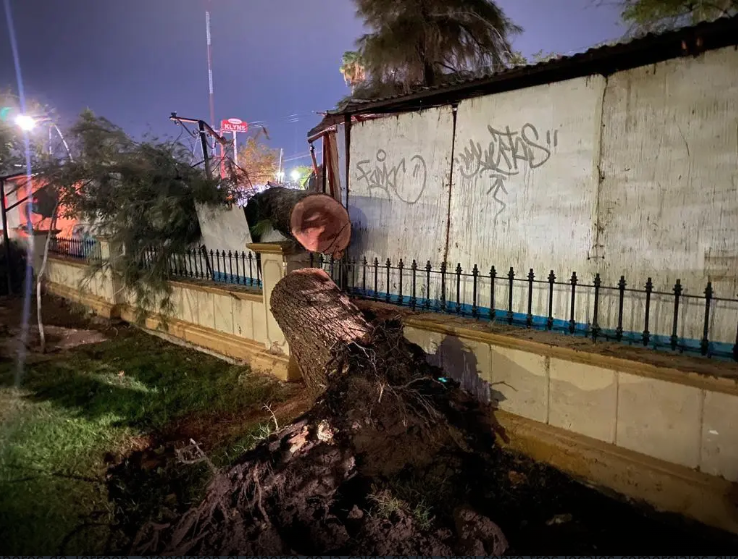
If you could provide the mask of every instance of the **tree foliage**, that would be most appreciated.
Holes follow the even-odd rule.
[[[357,41],[358,51],[366,69],[367,78],[363,90],[372,89],[386,93],[399,89],[407,91],[417,86],[431,86],[442,81],[444,75],[495,70],[506,66],[512,55],[509,38],[520,30],[493,0],[356,0],[357,14],[371,31]]]
[[[623,0],[622,5],[623,9],[622,16],[625,21],[633,25],[635,31],[660,31],[698,23],[704,21],[710,21],[725,16],[730,16],[738,14],[738,0]]]
[[[151,139],[142,142],[134,141],[121,129],[107,120],[85,110],[70,131],[69,142],[74,160],[47,160],[41,167],[41,174],[58,196],[65,214],[93,224],[94,230],[108,237],[112,247],[120,247],[114,258],[101,261],[91,269],[94,273],[106,269],[122,280],[123,286],[134,293],[141,318],[158,303],[158,308],[166,313],[171,310],[169,278],[170,265],[186,251],[197,245],[200,239],[200,230],[195,204],[217,205],[225,204],[233,189],[230,183],[208,179],[203,169],[190,165],[191,154],[185,146],[175,141]]]
[[[366,73],[365,64],[360,53],[357,51],[346,51],[343,56],[340,71],[344,78],[345,82],[353,91],[356,86],[366,80]]]
[[[245,175],[243,182],[252,185],[263,185],[276,178],[279,165],[279,151],[269,147],[257,138],[252,136],[247,139],[245,144],[241,146],[238,152],[238,165]]]

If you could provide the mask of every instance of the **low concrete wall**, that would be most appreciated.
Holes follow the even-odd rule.
[[[405,317],[405,336],[425,350],[431,362],[438,365],[477,397],[492,404],[508,445],[597,485],[609,488],[630,498],[644,500],[659,509],[683,514],[712,526],[738,533],[738,432],[732,428],[738,420],[738,365],[672,357],[680,368],[657,363],[665,356],[655,356],[652,363],[602,354],[482,331],[476,323],[435,315],[417,315]]]
[[[147,330],[229,358],[247,362],[252,368],[266,372],[286,381],[299,380],[301,376],[296,366],[289,358],[289,348],[281,331],[268,310],[263,292],[234,286],[191,281],[171,281],[173,313],[165,317],[153,312],[140,326]],[[119,318],[136,324],[135,295],[115,285],[109,274],[100,273],[89,278],[87,263],[83,260],[51,256],[48,262],[46,287],[49,292],[84,305],[106,318]],[[284,274],[291,257],[281,252],[281,247],[271,247],[272,252],[263,252],[264,285],[269,295],[273,286]]]

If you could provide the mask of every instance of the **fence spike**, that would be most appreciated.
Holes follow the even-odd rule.
[[[430,301],[430,276],[432,268],[431,265],[430,260],[428,260],[426,266],[426,294],[425,305],[426,309],[430,309],[431,304]]]
[[[391,262],[388,257],[385,264],[386,268],[386,289],[387,291],[385,296],[385,300],[387,303],[391,303],[391,282],[390,278],[391,270]]]
[[[676,350],[678,346],[678,318],[680,298],[682,293],[682,288],[680,279],[677,279],[673,289],[674,295],[674,309],[672,329],[672,334],[670,340],[672,350]]]
[[[477,264],[474,264],[472,271],[473,285],[473,291],[472,314],[472,318],[478,318],[478,310],[477,303],[478,299],[477,295],[478,283],[479,270]]]
[[[379,264],[378,259],[376,256],[374,259],[374,284],[373,297],[374,301],[378,301],[378,270]]]
[[[398,303],[401,307],[403,304],[403,275],[404,263],[401,257],[398,264],[398,274],[399,272],[398,285],[399,289],[398,290],[399,293],[398,298]]]
[[[495,283],[497,272],[494,264],[490,269],[490,318],[491,322],[494,322],[496,318],[495,301]]]
[[[571,279],[571,306],[570,313],[569,330],[571,334],[574,334],[576,329],[575,312],[575,299],[576,293],[577,277],[576,272],[573,272]]]
[[[547,325],[547,329],[552,331],[553,325],[553,316],[552,312],[553,304],[554,288],[556,277],[553,270],[551,270],[548,276],[549,288],[548,310]]]
[[[528,275],[528,297],[527,306],[526,327],[531,329],[533,321],[532,309],[533,287],[535,275],[533,269],[531,268]]]
[[[415,311],[417,301],[416,298],[416,281],[417,263],[414,258],[411,265],[412,279],[412,293],[410,301],[410,307]]]
[[[512,326],[514,317],[513,308],[514,279],[515,275],[513,267],[510,267],[508,274],[509,285],[508,296],[508,306],[507,319],[509,324]]]
[[[650,339],[649,325],[650,311],[650,307],[651,295],[653,288],[652,278],[648,277],[645,287],[646,298],[645,303],[644,325],[643,340],[643,345],[648,346]]]
[[[703,336],[700,345],[702,355],[707,355],[709,350],[709,342],[708,338],[710,311],[711,303],[713,295],[714,295],[711,281],[708,281],[705,291],[705,310],[703,328]]]
[[[621,342],[623,335],[623,311],[624,297],[626,286],[626,281],[624,276],[621,277],[618,283],[619,296],[618,311],[618,324],[616,330],[616,339]]]
[[[599,301],[601,282],[601,278],[599,273],[596,273],[594,280],[594,308],[593,313],[592,336],[593,341],[597,342],[596,341],[601,329],[600,328],[598,320],[599,306]]]
[[[457,263],[456,272],[456,313],[461,315],[462,306],[461,301],[460,288],[462,269],[460,263]]]

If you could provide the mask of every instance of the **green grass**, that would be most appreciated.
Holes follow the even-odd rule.
[[[263,404],[277,402],[287,397],[287,389],[279,383],[208,356],[170,344],[134,330],[124,329],[119,336],[104,343],[80,348],[27,366],[20,389],[14,387],[15,364],[0,362],[0,550],[5,554],[98,554],[124,544],[130,533],[123,535],[125,524],[140,525],[149,517],[162,518],[161,507],[174,498],[179,504],[197,501],[210,474],[206,464],[184,465],[173,460],[150,472],[136,471],[123,480],[107,479],[106,454],[124,454],[134,437],[149,435],[156,438],[176,427],[178,420],[199,416],[207,418],[255,410],[259,415],[257,425],[244,424],[242,429],[222,438],[210,451],[217,466],[226,466],[271,430],[262,410]]]

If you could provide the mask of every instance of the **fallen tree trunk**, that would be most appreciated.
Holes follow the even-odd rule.
[[[309,268],[296,271],[288,275],[276,285],[271,296],[271,311],[289,342],[290,351],[295,357],[308,390],[314,394],[322,392],[327,386],[327,376],[330,372],[341,369],[342,364],[335,361],[334,350],[354,343],[367,344],[370,340],[372,329],[361,313],[323,270]]]
[[[130,554],[215,555],[500,555],[508,548],[504,535],[490,519],[478,512],[485,504],[477,485],[495,487],[489,472],[494,438],[487,411],[427,362],[422,350],[404,339],[400,322],[370,323],[323,272],[311,269],[294,271],[279,282],[272,293],[272,310],[309,385],[318,396],[314,406],[296,421],[242,457],[234,468],[215,477],[204,501],[171,524],[148,524],[139,534]]]
[[[287,238],[293,238],[309,251],[324,253],[339,259],[350,242],[351,226],[347,211],[339,202],[327,195],[313,192],[277,187],[273,187],[253,196],[245,206],[245,214],[254,242],[259,242],[264,224],[268,224]]]

